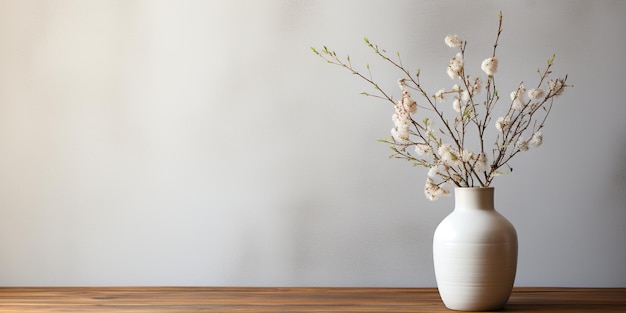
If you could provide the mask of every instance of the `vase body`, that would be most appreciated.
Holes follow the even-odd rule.
[[[494,209],[494,187],[487,188],[455,188],[455,210],[441,222],[435,232],[433,242],[434,267],[439,293],[446,307],[453,310],[468,311],[485,311],[501,309],[509,299],[516,276],[518,244],[516,230],[510,222]]]

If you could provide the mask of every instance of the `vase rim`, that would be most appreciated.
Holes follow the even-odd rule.
[[[455,189],[495,189],[495,187],[489,186],[487,187],[455,187]]]

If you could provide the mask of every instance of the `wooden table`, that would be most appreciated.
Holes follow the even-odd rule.
[[[27,287],[0,287],[0,312],[175,312],[179,313],[190,312],[426,312],[431,313],[452,311],[445,308],[435,288],[260,288],[248,287],[242,288],[224,287]],[[561,312],[565,313],[590,312],[626,312],[626,288],[599,289],[583,288],[516,288],[503,312]]]

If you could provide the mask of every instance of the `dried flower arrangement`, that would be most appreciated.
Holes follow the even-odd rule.
[[[399,52],[395,60],[389,57],[387,52],[365,38],[365,43],[373,52],[402,73],[403,77],[398,80],[401,96],[400,100],[394,100],[390,92],[384,90],[373,80],[369,64],[366,75],[354,67],[349,56],[343,59],[325,46],[319,51],[312,47],[312,51],[328,63],[342,67],[369,83],[376,90],[377,94],[363,93],[368,96],[380,98],[393,104],[394,112],[392,116],[393,126],[390,137],[381,141],[389,144],[393,151],[392,158],[406,159],[414,164],[428,168],[428,175],[424,190],[428,199],[433,200],[450,193],[449,187],[488,187],[496,176],[510,172],[510,160],[519,153],[541,145],[543,139],[542,128],[552,108],[554,99],[563,93],[567,85],[567,76],[550,79],[555,56],[550,57],[544,70],[537,69],[539,81],[528,90],[524,82],[520,82],[510,94],[511,100],[505,113],[494,120],[494,109],[500,97],[495,79],[498,68],[497,48],[502,28],[502,15],[500,12],[497,32],[492,54],[481,63],[482,74],[478,77],[466,73],[465,58],[467,42],[456,35],[449,35],[444,38],[445,45],[457,50],[446,68],[446,73],[454,82],[453,87],[441,89],[430,94],[420,82],[420,69],[413,74],[403,65]],[[486,132],[491,129],[497,131],[492,148],[486,146]],[[447,99],[451,100],[455,115],[450,119],[444,107]],[[417,93],[423,98],[419,102],[412,97],[412,93]]]

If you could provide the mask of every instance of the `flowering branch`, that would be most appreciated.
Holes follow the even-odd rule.
[[[394,108],[392,119],[394,126],[391,131],[391,137],[380,141],[389,144],[393,152],[390,158],[406,159],[415,165],[429,168],[425,189],[426,195],[431,201],[449,193],[448,185],[463,187],[488,187],[496,176],[508,172],[501,169],[505,167],[512,170],[509,163],[514,156],[533,147],[538,147],[543,141],[542,129],[551,110],[555,97],[561,95],[566,87],[567,75],[561,78],[550,79],[555,56],[549,59],[544,71],[537,70],[540,79],[534,88],[527,91],[522,81],[510,95],[511,101],[505,115],[498,118],[495,123],[497,134],[491,151],[487,151],[485,140],[487,132],[492,122],[493,111],[500,98],[496,85],[495,76],[498,67],[497,48],[502,29],[502,15],[500,12],[498,27],[491,57],[485,59],[481,64],[482,71],[486,76],[471,76],[467,74],[464,60],[467,43],[456,35],[447,35],[444,41],[449,47],[459,50],[450,60],[446,72],[455,83],[450,89],[443,88],[431,95],[420,83],[420,69],[414,75],[404,66],[398,52],[396,61],[384,51],[364,37],[365,44],[377,55],[400,71],[402,75],[398,82],[402,97],[396,101],[389,92],[383,90],[374,79],[369,65],[366,65],[367,75],[353,67],[349,55],[343,60],[325,46],[321,51],[311,48],[314,53],[330,64],[342,67],[369,83],[379,94],[361,93],[390,102]],[[453,119],[449,119],[443,105],[448,96],[452,97]],[[417,92],[423,99],[421,105],[411,96],[411,92]],[[482,102],[478,97],[482,90],[486,94]],[[477,143],[471,141],[469,135],[477,135]],[[418,108],[425,111],[417,116]],[[442,124],[439,128],[435,126],[435,121]],[[483,87],[483,77],[486,82]]]

